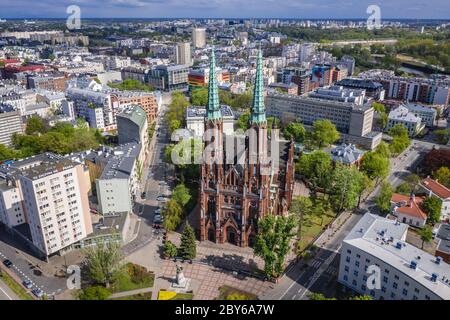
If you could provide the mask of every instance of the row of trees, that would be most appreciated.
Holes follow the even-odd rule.
[[[219,99],[222,104],[228,105],[234,110],[247,110],[252,106],[253,96],[252,92],[249,90],[241,94],[234,94],[228,91],[222,90],[219,89]],[[208,91],[207,87],[203,88],[198,88],[193,90],[191,96],[191,101],[192,105],[201,106],[206,106],[208,99]]]
[[[189,189],[182,183],[180,183],[173,189],[172,195],[170,199],[165,206],[162,212],[162,216],[164,217],[163,226],[168,231],[172,231],[176,230],[181,223],[183,219],[188,212],[190,208],[189,203],[191,202],[192,196]]]
[[[138,80],[132,79],[127,79],[122,82],[118,83],[110,82],[108,84],[109,87],[114,88],[120,90],[126,90],[143,91],[150,92],[154,91],[154,88],[150,85],[143,83]]]
[[[70,123],[59,122],[53,127],[49,127],[43,119],[37,116],[33,116],[28,120],[26,128],[25,134],[15,134],[13,137],[13,148],[8,148],[0,144],[0,161],[11,159],[26,157],[44,152],[52,152],[60,154],[67,154],[72,152],[76,152],[88,149],[97,148],[100,144],[104,142],[104,139],[98,130],[93,129],[89,129],[85,121],[80,119],[77,124],[77,127],[73,127]]]
[[[181,242],[178,248],[175,244],[170,241],[165,241],[163,246],[164,254],[167,257],[171,258],[176,257],[180,257],[186,260],[193,260],[196,256],[196,246],[195,233],[192,227],[191,227],[187,221],[184,230],[181,236]]]
[[[169,104],[167,114],[166,112],[165,120],[168,126],[170,134],[176,130],[184,126],[186,110],[189,105],[189,103],[183,93],[177,91],[172,94],[172,102]]]

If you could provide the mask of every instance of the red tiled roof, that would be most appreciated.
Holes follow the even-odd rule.
[[[35,65],[19,66],[9,65],[5,67],[5,70],[11,72],[16,72],[33,71],[44,70],[46,66],[42,65]]]
[[[426,188],[430,190],[435,194],[441,198],[443,199],[450,198],[450,189],[449,189],[443,185],[436,181],[430,178],[426,178],[422,180],[422,185]]]
[[[406,204],[403,206],[397,207],[396,212],[397,212],[425,220],[427,216],[425,212],[421,210],[420,206],[424,199],[424,197],[420,197],[416,196],[412,202],[412,204],[409,196],[394,193],[391,198],[391,202],[395,203],[399,203],[404,201]]]
[[[9,64],[14,64],[21,63],[21,61],[17,59],[0,59],[0,62],[2,62],[6,65],[5,66]]]

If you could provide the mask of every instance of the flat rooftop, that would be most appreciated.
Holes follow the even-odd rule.
[[[436,294],[444,300],[450,300],[450,265],[442,261],[437,265],[436,258],[428,253],[404,241],[406,233],[408,229],[408,225],[384,218],[367,212],[350,232],[344,240],[344,242],[357,248],[385,262]],[[412,261],[417,263],[416,270],[410,267]],[[436,283],[430,279],[433,274],[437,275]]]

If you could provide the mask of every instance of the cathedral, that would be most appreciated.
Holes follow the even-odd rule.
[[[224,134],[218,91],[214,50],[210,59],[208,97],[205,125],[203,161],[200,167],[199,220],[199,232],[201,241],[208,240],[217,243],[229,243],[243,247],[253,247],[258,229],[258,219],[270,214],[277,215],[286,215],[291,203],[294,184],[294,141],[280,140],[277,134],[278,130],[273,126],[269,138],[264,101],[263,83],[262,54],[258,52],[253,101],[249,123],[250,128],[246,134],[236,134],[229,136]]]

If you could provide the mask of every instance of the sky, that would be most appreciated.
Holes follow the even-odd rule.
[[[78,5],[81,10],[81,18],[212,18],[310,18],[314,19],[327,18],[343,19],[348,18],[367,18],[371,14],[366,12],[369,5],[379,5],[382,18],[390,19],[395,18],[450,19],[450,0],[444,0],[0,0],[1,7],[0,18],[64,18],[68,16],[66,12],[67,7],[71,5]]]

